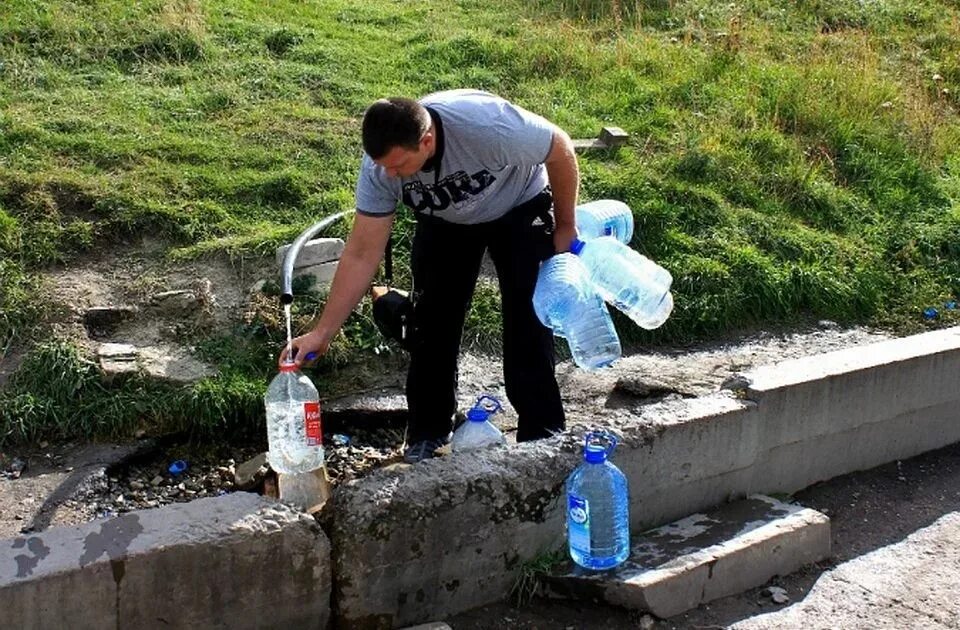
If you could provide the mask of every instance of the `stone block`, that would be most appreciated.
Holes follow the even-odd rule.
[[[314,266],[339,260],[345,245],[344,240],[337,238],[320,238],[307,241],[301,249],[294,265],[294,269]],[[289,244],[276,249],[276,263],[278,269],[282,269],[284,258],[291,245]]]
[[[546,582],[553,593],[563,596],[600,600],[615,605],[651,613],[662,618],[670,617],[710,601],[764,584],[773,576],[789,574],[803,566],[828,557],[830,553],[830,535],[829,518],[814,510],[759,495],[727,504],[705,514],[696,514],[645,533],[633,539],[630,558],[614,570],[604,572],[588,571],[570,563],[570,568],[549,577]]]
[[[336,261],[295,269],[294,274],[294,282],[306,277],[312,280],[311,289],[318,289],[329,286],[331,284],[338,265]]]
[[[611,148],[625,144],[629,139],[629,134],[620,127],[602,127],[599,140]]]
[[[25,629],[58,628],[312,628],[323,630],[329,621],[331,578],[328,540],[314,520],[287,507],[248,493],[233,494],[136,512],[75,527],[61,527],[0,542],[0,608],[5,626]]]

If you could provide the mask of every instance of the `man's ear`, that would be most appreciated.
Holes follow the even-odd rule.
[[[432,149],[435,143],[435,134],[432,128],[426,132],[420,141],[420,145],[421,149],[426,150]]]

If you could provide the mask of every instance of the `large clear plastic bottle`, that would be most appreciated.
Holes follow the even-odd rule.
[[[588,273],[579,257],[569,253],[562,253],[554,256],[543,262],[540,268],[533,298],[535,311],[540,321],[557,335],[567,340],[575,363],[584,370],[595,370],[609,365],[621,357],[621,345],[607,308],[590,282]]]
[[[575,210],[575,220],[580,239],[588,239],[603,236],[612,236],[622,243],[629,244],[632,238],[634,229],[634,219],[632,211],[624,202],[613,200],[598,200],[578,205]]]
[[[268,461],[275,471],[287,474],[308,472],[320,468],[324,462],[324,450],[322,444],[322,429],[318,391],[308,377],[299,371],[294,363],[286,363],[280,366],[280,371],[269,385],[265,397],[268,444]]]
[[[566,481],[568,546],[571,557],[579,565],[587,569],[600,570],[613,568],[626,560],[630,550],[628,483],[623,473],[608,460],[617,444],[616,438],[611,434],[602,432],[590,432],[585,437],[584,462],[573,471]]]
[[[673,277],[661,266],[610,236],[586,240],[574,239],[570,250],[582,260],[599,295],[607,302],[612,304],[644,329],[655,329],[666,321],[673,309],[673,298],[670,292]]]
[[[451,443],[451,449],[455,452],[463,452],[506,443],[502,433],[489,419],[491,415],[502,409],[501,402],[491,395],[486,394],[479,397],[473,407],[467,413],[467,420],[454,432]]]

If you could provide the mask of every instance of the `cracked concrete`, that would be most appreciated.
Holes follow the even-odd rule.
[[[754,617],[729,626],[734,630],[869,628],[922,628],[933,630],[960,627],[960,608],[956,588],[960,579],[960,513],[954,512],[945,515],[932,524],[915,532],[904,540],[848,561],[821,575],[808,595],[801,601],[783,610]]]

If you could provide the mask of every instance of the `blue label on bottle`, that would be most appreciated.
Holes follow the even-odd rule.
[[[568,538],[570,546],[575,549],[584,553],[589,554],[591,550],[590,539],[590,522],[589,505],[587,500],[568,493]]]

